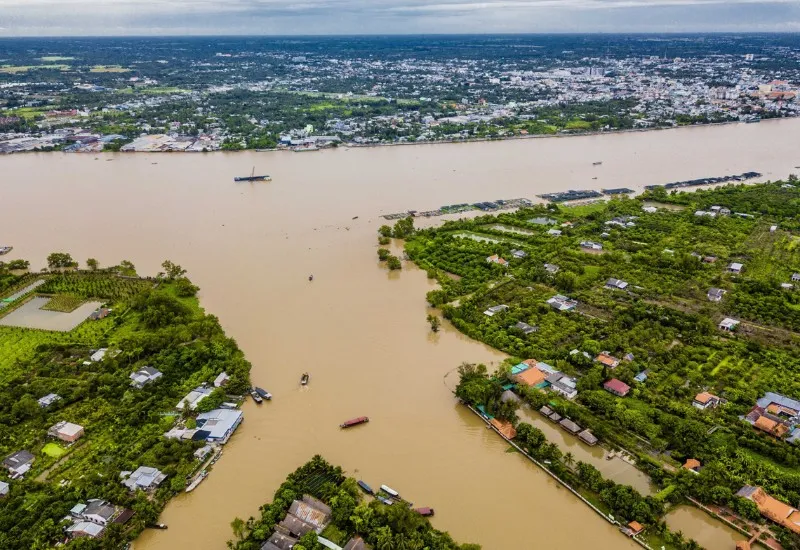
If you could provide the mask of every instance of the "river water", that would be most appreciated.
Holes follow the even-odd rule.
[[[436,507],[434,524],[459,540],[478,542],[487,549],[530,548],[544,540],[547,547],[609,549],[635,547],[612,527],[518,454],[504,452],[508,446],[453,399],[454,369],[463,361],[497,364],[504,356],[446,327],[435,336],[428,329],[424,296],[433,284],[409,264],[402,272],[389,274],[376,261],[378,214],[412,209],[425,210],[445,204],[522,197],[573,188],[626,187],[757,170],[774,179],[786,176],[799,162],[800,121],[785,121],[645,133],[464,144],[329,150],[313,153],[116,154],[104,155],[28,154],[0,158],[0,241],[16,248],[6,259],[22,257],[42,268],[47,253],[63,249],[82,261],[92,256],[106,266],[128,258],[144,274],[154,274],[166,257],[182,265],[201,288],[202,305],[218,317],[228,334],[235,338],[253,364],[252,380],[275,395],[272,403],[245,405],[245,420],[207,480],[195,492],[176,498],[161,515],[170,530],[144,532],[135,550],[224,549],[232,518],[254,515],[288,473],[317,453],[374,486],[386,482],[418,505]],[[233,184],[232,177],[251,173],[271,173],[271,183]],[[371,423],[342,433],[337,426],[342,420],[369,414]],[[302,372],[311,372],[310,386],[303,392],[297,383]]]

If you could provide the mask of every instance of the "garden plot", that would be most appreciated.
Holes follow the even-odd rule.
[[[88,318],[102,303],[98,301],[88,302],[81,305],[68,313],[46,310],[41,308],[50,302],[51,297],[34,297],[29,301],[0,319],[0,326],[5,326],[66,332],[72,330]]]

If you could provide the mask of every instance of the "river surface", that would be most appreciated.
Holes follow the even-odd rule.
[[[787,176],[800,161],[800,120],[615,135],[462,144],[327,150],[313,153],[115,154],[98,155],[30,154],[0,157],[0,241],[16,248],[6,259],[27,258],[39,269],[50,251],[67,251],[81,261],[94,256],[103,266],[130,259],[142,274],[155,274],[166,257],[182,265],[201,288],[201,303],[237,341],[253,364],[252,381],[274,393],[274,400],[259,407],[247,401],[244,421],[207,480],[193,493],[177,497],[161,515],[168,531],[146,531],[135,544],[136,550],[222,549],[231,535],[230,520],[256,514],[288,473],[317,453],[374,486],[386,482],[418,505],[436,508],[434,524],[459,540],[480,543],[487,549],[530,548],[545,539],[547,548],[622,549],[635,545],[517,453],[505,453],[509,446],[454,400],[455,368],[463,361],[497,364],[503,355],[445,326],[437,336],[429,332],[424,294],[434,286],[413,265],[391,275],[376,262],[376,229],[383,221],[378,214],[464,202],[523,197],[573,188],[630,187],[755,170],[773,179]],[[251,169],[274,176],[271,183],[233,184],[232,177],[249,174]],[[371,423],[342,433],[337,426],[342,420],[369,414]],[[304,370],[312,374],[309,388],[301,390],[297,381]]]
[[[686,539],[693,539],[707,550],[730,550],[735,548],[736,542],[750,538],[709,515],[696,507],[687,505],[679,505],[670,511],[664,518],[670,530],[676,532],[681,531]],[[753,548],[762,548],[759,544]]]

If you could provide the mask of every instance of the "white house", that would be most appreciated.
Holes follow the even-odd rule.
[[[141,466],[133,472],[122,472],[121,476],[123,480],[122,483],[132,491],[139,489],[149,491],[156,488],[166,479],[166,475],[156,468]]]
[[[740,323],[740,321],[733,319],[729,318],[725,318],[718,325],[719,329],[729,331],[733,331]]]
[[[55,402],[61,399],[61,397],[55,393],[51,393],[37,400],[38,405],[43,408],[47,408],[48,407]]]
[[[744,267],[742,263],[734,262],[733,262],[727,267],[728,272],[736,274],[740,274],[742,272],[743,268]]]
[[[213,390],[209,387],[200,385],[196,388],[187,394],[175,407],[179,410],[183,410],[187,405],[190,410],[196,410],[198,403],[210,395]]]
[[[213,383],[214,387],[218,388],[221,387],[225,386],[228,382],[230,378],[227,374],[226,372],[221,372],[215,379]]]
[[[131,385],[139,389],[143,388],[147,384],[155,381],[162,377],[163,373],[152,367],[146,366],[130,375]]]
[[[605,284],[606,288],[613,289],[624,290],[628,287],[628,283],[622,280],[617,279],[613,278],[609,278]]]

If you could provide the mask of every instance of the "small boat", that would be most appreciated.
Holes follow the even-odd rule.
[[[597,180],[599,178],[595,176],[596,177],[591,178],[594,180]]]
[[[254,387],[254,390],[262,399],[267,400],[271,400],[272,396],[272,394],[271,394],[265,390],[259,387]]]
[[[4,255],[7,254],[13,250],[13,247],[11,246],[0,246],[0,255]]]
[[[308,279],[309,281],[313,281],[314,278],[312,273],[311,275],[309,275]]]
[[[602,165],[602,161],[597,161],[592,163],[593,166],[597,166]]]
[[[399,498],[399,493],[391,488],[385,485],[381,485],[380,488],[381,490],[390,496],[394,498]]]
[[[310,376],[309,373],[305,372],[301,377],[300,384],[304,386],[308,384]]]
[[[255,389],[254,389],[250,391],[250,394],[252,398],[257,404],[261,404],[263,400],[261,396],[257,393]]]
[[[354,220],[355,220],[359,218],[359,216],[355,216],[351,219]]]
[[[434,515],[434,509],[429,507],[420,507],[422,508],[417,508],[413,510],[425,517],[435,516]]]
[[[365,423],[369,422],[369,417],[363,416],[348,420],[340,424],[340,428],[344,429],[356,426]]]
[[[615,459],[616,453],[613,451],[611,451],[606,457],[607,460],[612,460],[614,457]]]
[[[160,529],[164,530],[168,528],[168,527],[166,524],[162,523],[159,523],[155,524],[151,524],[147,526],[154,529]]]
[[[199,476],[195,478],[190,485],[186,487],[185,492],[190,492],[197,488],[202,481],[208,476],[208,472],[204,469]]]
[[[376,499],[382,503],[386,505],[392,505],[393,503],[393,501],[389,499],[387,499],[381,496],[377,496]]]
[[[374,495],[374,491],[373,490],[368,484],[361,480],[357,482],[359,486],[366,494],[370,495]]]

